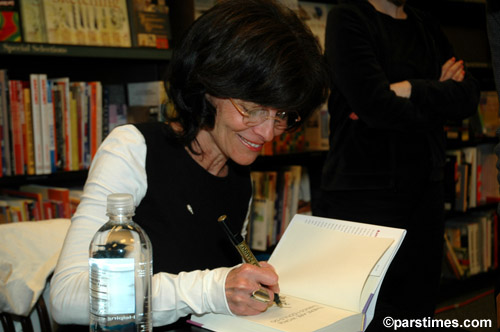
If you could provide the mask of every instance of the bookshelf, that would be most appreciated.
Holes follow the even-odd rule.
[[[38,175],[25,175],[4,177],[0,178],[0,188],[6,188],[15,189],[22,185],[29,183],[44,185],[48,185],[60,187],[74,187],[82,185],[84,183],[88,173],[88,170],[80,170],[78,171],[73,171],[59,172],[50,174]]]
[[[5,56],[9,55],[16,56],[20,55],[25,56],[38,57],[42,56],[53,57],[92,58],[103,59],[107,58],[116,59],[129,59],[136,60],[140,59],[147,60],[165,61],[171,59],[172,49],[135,48],[105,47],[99,47],[72,45],[49,44],[35,43],[25,43],[3,42],[0,45],[0,56]]]
[[[150,47],[117,47],[21,42],[12,42],[4,41],[0,42],[0,69],[6,69],[8,80],[17,80],[28,81],[33,73],[45,73],[48,79],[66,77],[72,82],[84,82],[99,81],[103,85],[122,85],[126,91],[127,83],[155,81],[162,81],[172,54],[172,48],[178,38],[193,20],[193,1],[177,0],[172,0],[167,4],[170,6],[172,41],[169,49],[158,49]],[[75,171],[58,171],[52,174],[36,175],[12,175],[2,174],[0,178],[0,188],[15,188],[26,183],[33,183],[51,185],[83,185],[87,174],[87,169]]]

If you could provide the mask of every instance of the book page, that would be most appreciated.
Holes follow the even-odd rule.
[[[364,303],[360,301],[362,292],[369,275],[379,259],[394,241],[393,239],[370,236],[369,228],[365,231],[361,229],[356,230],[342,231],[342,224],[336,220],[300,215],[296,215],[289,226],[270,258],[269,263],[273,265],[279,276],[280,289],[284,293],[297,297],[359,313],[363,309]]]
[[[219,314],[192,315],[189,322],[207,329],[220,332],[234,332],[236,327],[239,332],[253,332],[257,331],[266,332],[274,332],[278,331],[287,332],[309,332],[321,330],[350,331],[355,331],[360,329],[362,322],[362,315],[358,313],[331,307],[308,301],[282,294],[285,305],[281,308],[274,305],[265,312],[255,316],[234,316]]]
[[[361,316],[355,312],[345,310],[331,307],[297,298],[287,295],[282,295],[284,306],[281,308],[275,305],[271,307],[265,312],[255,316],[243,317],[248,320],[274,328],[280,331],[295,332],[300,332],[315,331],[349,317],[353,317],[353,326],[357,327],[361,327]]]

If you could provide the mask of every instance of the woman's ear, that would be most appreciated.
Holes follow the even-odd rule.
[[[211,95],[207,93],[205,93],[205,97],[210,104],[215,108],[216,108],[216,105],[214,103],[214,97]]]

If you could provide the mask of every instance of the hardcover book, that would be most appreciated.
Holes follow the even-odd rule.
[[[23,115],[24,111],[24,104],[22,100],[23,96],[21,80],[8,80],[9,92],[10,118],[10,131],[12,139],[12,155],[13,175],[25,175],[24,149],[24,140],[23,129],[24,119]]]
[[[35,174],[44,174],[43,144],[43,140],[42,105],[40,99],[41,95],[39,74],[30,74],[30,91],[31,95],[32,117],[33,136],[34,154],[35,170]]]
[[[145,1],[147,0],[128,0],[128,4],[132,39],[132,45],[135,47],[149,47],[161,49],[169,49],[169,41],[171,38],[171,31],[169,13],[169,8],[166,4],[165,0]]]
[[[10,131],[10,115],[8,103],[9,97],[8,81],[7,72],[5,69],[0,69],[0,115],[1,135],[0,139],[1,143],[1,172],[2,176],[8,176],[12,175],[11,158],[11,141],[9,133]]]
[[[386,272],[405,236],[407,230],[347,221],[316,217],[296,214],[292,220],[269,260],[280,277],[280,288],[283,307],[273,306],[263,313],[253,316],[234,316],[219,314],[191,315],[191,323],[213,331],[234,331],[234,327],[238,325],[238,331],[276,331],[299,332],[326,331],[364,331],[373,317],[379,291]]]
[[[23,31],[23,40],[28,42],[47,43],[47,34],[46,30],[44,13],[43,8],[43,4],[42,0],[22,0],[20,3],[22,29]]]
[[[0,41],[20,42],[22,41],[20,21],[19,12],[19,0],[2,0],[0,3]]]
[[[76,36],[76,28],[73,12],[72,3],[55,0],[43,0],[43,7],[47,36],[47,41],[52,44],[77,44],[78,42]]]
[[[77,0],[72,2],[71,6],[74,13],[74,21],[76,40],[78,44],[83,45],[104,46],[131,47],[130,28],[126,0],[114,0],[90,2],[82,0]]]

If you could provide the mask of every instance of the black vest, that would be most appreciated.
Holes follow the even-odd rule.
[[[146,123],[135,125],[145,138],[147,149],[146,160],[147,188],[146,195],[137,207],[134,219],[149,235],[153,248],[153,273],[164,272],[176,274],[183,271],[233,266],[241,262],[240,256],[217,221],[219,216],[226,214],[233,232],[240,232],[247,213],[249,201],[252,192],[249,169],[229,161],[229,175],[223,178],[213,176],[192,159],[183,146],[170,137],[164,123]]]

